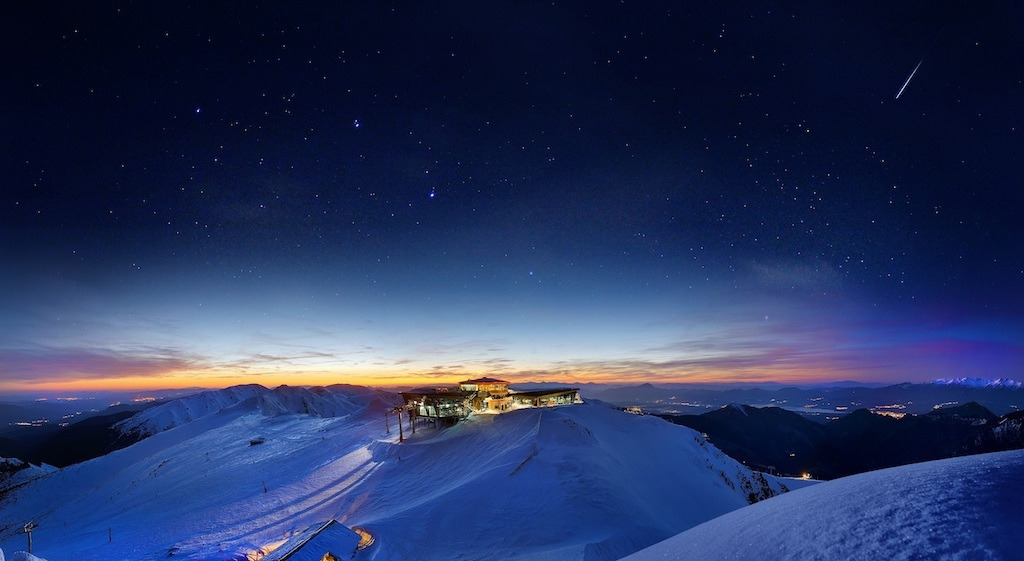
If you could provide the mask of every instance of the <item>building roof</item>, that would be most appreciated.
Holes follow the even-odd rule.
[[[460,382],[460,384],[472,384],[489,383],[506,384],[510,383],[506,381],[488,377],[484,377],[482,378],[468,380]]]
[[[362,537],[333,519],[326,522],[314,524],[295,535],[282,545],[263,558],[263,561],[320,561],[329,552],[340,558],[349,558],[356,550]]]

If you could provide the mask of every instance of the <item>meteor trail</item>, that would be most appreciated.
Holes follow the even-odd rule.
[[[916,73],[923,62],[923,57],[915,67],[898,92],[895,97],[895,99],[899,99],[899,98]]]

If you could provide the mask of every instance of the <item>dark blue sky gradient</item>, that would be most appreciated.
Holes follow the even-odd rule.
[[[223,384],[246,380],[266,382],[399,381],[490,373],[517,380],[921,380],[951,376],[1020,377],[1024,361],[1024,251],[1020,232],[1024,46],[1017,25],[1024,13],[1018,3],[914,2],[719,7],[669,3],[303,3],[53,3],[9,6],[0,22],[4,72],[2,138],[0,388]],[[898,100],[895,96],[917,63],[922,65]]]

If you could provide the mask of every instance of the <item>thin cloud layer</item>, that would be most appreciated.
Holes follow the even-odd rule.
[[[49,383],[61,381],[93,380],[142,377],[153,378],[167,377],[184,371],[205,369],[210,365],[205,357],[196,356],[178,349],[145,349],[137,351],[117,351],[76,348],[50,348],[40,347],[29,349],[0,349],[0,375],[5,383]]]

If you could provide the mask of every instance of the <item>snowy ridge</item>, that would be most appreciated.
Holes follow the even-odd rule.
[[[388,405],[392,406],[401,400],[396,395],[359,386],[339,385],[312,388],[281,386],[272,390],[256,384],[229,387],[221,390],[207,391],[183,397],[147,409],[115,425],[122,434],[144,437],[184,424],[231,407],[251,407],[265,415],[302,414],[324,417],[342,417],[372,407],[382,413]]]
[[[727,405],[722,407],[722,409],[726,409],[733,410],[737,411],[745,416],[749,416],[748,410],[750,406],[733,402],[732,402]]]
[[[326,387],[317,387],[311,388],[283,386],[265,392],[256,397],[259,411],[265,415],[302,414],[324,417],[343,417],[370,408],[374,411],[381,413],[401,402],[401,398],[394,394],[363,387],[339,384]]]
[[[624,561],[676,561],[762,559],[784,559],[792,561],[831,559],[892,559],[999,560],[1020,559],[1020,530],[1024,525],[1024,481],[1019,477],[1024,470],[1024,449],[933,461],[864,473],[812,486],[726,514],[626,558]]]
[[[46,464],[35,465],[16,458],[0,458],[0,493],[17,486],[57,471],[57,468]]]
[[[943,379],[935,379],[931,383],[937,385],[955,385],[978,388],[997,388],[1020,389],[1024,388],[1024,382],[1001,378],[995,379],[986,379],[961,377],[963,378]]]
[[[250,384],[231,387],[219,390],[206,391],[182,397],[147,409],[115,425],[122,434],[134,434],[141,437],[151,435],[184,424],[267,392],[267,388],[257,384]]]
[[[465,561],[492,559],[611,561],[720,515],[784,490],[779,480],[753,472],[724,455],[694,431],[653,417],[642,417],[591,404],[519,410],[497,415],[479,415],[442,432],[422,425],[400,445],[392,417],[389,435],[374,401],[348,417],[321,417],[306,414],[264,415],[256,398],[158,433],[127,448],[64,469],[11,491],[0,500],[0,520],[34,520],[40,525],[34,536],[37,553],[47,558],[85,561],[123,559],[241,560],[253,552],[280,543],[308,526],[333,518],[347,526],[360,525],[374,534],[375,545],[354,558],[377,561],[461,559]],[[25,538],[13,526],[0,526],[0,548],[16,548]],[[292,411],[310,395],[290,389],[278,391]],[[358,403],[366,403],[367,390],[323,388]]]

